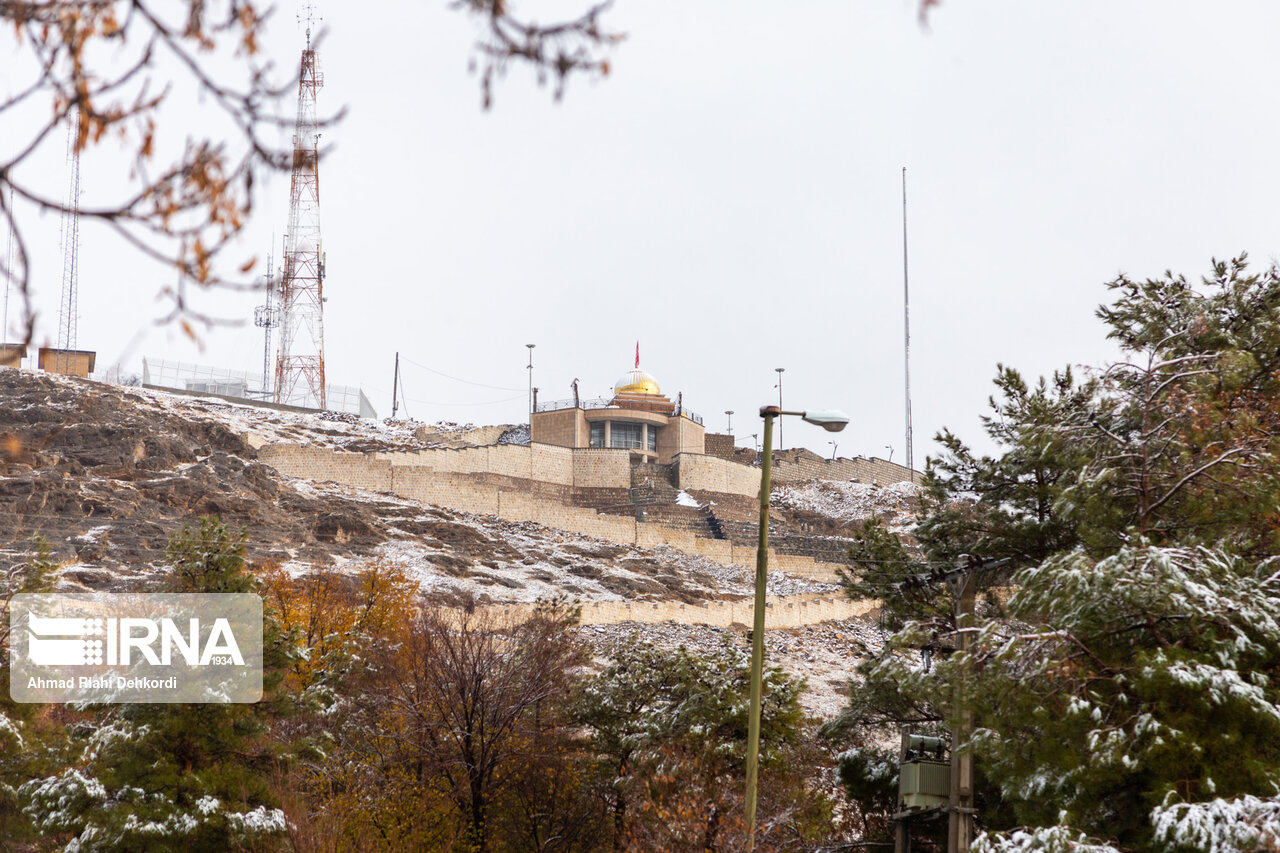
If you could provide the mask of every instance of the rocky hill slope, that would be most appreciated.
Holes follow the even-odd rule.
[[[346,567],[371,559],[391,559],[405,566],[427,594],[447,600],[464,592],[492,602],[524,602],[564,593],[582,601],[704,602],[746,600],[752,593],[753,568],[726,566],[668,548],[649,549],[614,544],[540,526],[466,514],[389,495],[284,477],[257,458],[262,443],[286,442],[349,450],[387,450],[456,445],[474,432],[454,425],[378,424],[332,414],[307,415],[0,368],[0,566],[25,558],[34,535],[48,539],[59,567],[59,587],[64,590],[115,589],[136,585],[163,568],[163,550],[171,534],[207,514],[247,531],[250,561],[276,561],[298,573],[320,563]],[[858,519],[880,514],[901,528],[913,507],[911,488],[815,483],[789,487],[774,494],[782,512],[830,530],[842,530]],[[776,646],[781,660],[812,676],[814,710],[829,710],[851,657],[878,643],[870,625],[800,628]],[[583,628],[604,645],[634,633],[652,642],[675,636],[693,645],[741,638],[731,630],[683,626],[623,625]],[[837,594],[835,585],[774,571],[770,577],[770,595]]]

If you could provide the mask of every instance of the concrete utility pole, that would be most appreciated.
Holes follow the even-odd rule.
[[[974,818],[973,795],[973,760],[971,748],[968,744],[973,728],[973,713],[964,696],[964,682],[956,686],[955,706],[958,710],[956,727],[952,739],[947,853],[964,853],[968,851],[973,839]],[[955,578],[956,590],[956,651],[962,655],[969,649],[972,639],[977,586],[975,572],[977,560],[964,554],[959,561]]]
[[[894,829],[894,853],[910,853],[911,848],[910,835],[910,822],[906,819],[895,820],[891,818]],[[901,730],[900,757],[899,765],[901,770],[901,765],[907,754],[909,747],[909,728],[904,725]]]
[[[399,352],[395,353],[395,361],[393,377],[393,405],[391,419],[395,419],[398,407],[397,391],[399,382]]]
[[[937,770],[913,765],[913,776],[905,775],[908,764],[920,765],[919,755],[913,755],[912,742],[919,739],[904,727],[900,765],[900,802],[903,809],[889,818],[894,825],[894,853],[910,853],[912,824],[939,819],[945,813],[949,821],[945,853],[967,853],[973,840],[974,824],[973,755],[969,743],[972,738],[974,715],[967,702],[965,677],[962,673],[951,697],[953,720],[949,760],[941,762],[940,740],[927,746],[938,749]],[[1008,557],[988,562],[979,556],[961,555],[954,568],[941,577],[948,583],[954,584],[956,628],[953,647],[954,653],[965,654],[973,643],[978,572],[998,569],[1011,561]],[[940,579],[936,574],[918,576],[910,582],[924,584]],[[946,785],[941,785],[940,772],[946,772]],[[937,739],[926,737],[920,743]]]

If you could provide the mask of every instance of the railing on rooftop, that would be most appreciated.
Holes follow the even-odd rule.
[[[675,414],[677,416],[683,416],[688,418],[701,426],[704,422],[702,417],[696,413],[684,407],[677,407]]]
[[[598,410],[614,407],[612,398],[592,398],[579,400],[567,399],[539,402],[535,405],[535,412],[539,413],[576,408],[586,410]],[[672,415],[676,417],[682,416],[686,417],[700,425],[704,424],[703,418],[699,415],[686,407],[675,406]],[[625,411],[625,407],[616,407],[621,411]]]
[[[593,398],[591,399],[580,399],[577,403],[572,399],[556,400],[536,403],[535,411],[540,413],[565,409],[579,408],[587,410],[591,410],[608,408],[611,403],[611,398]]]

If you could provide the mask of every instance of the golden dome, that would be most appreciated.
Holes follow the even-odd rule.
[[[657,382],[651,375],[644,371],[637,368],[629,371],[616,381],[614,388],[615,394],[641,394],[659,396],[661,392]]]

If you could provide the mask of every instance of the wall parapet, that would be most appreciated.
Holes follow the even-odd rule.
[[[671,621],[681,624],[695,624],[719,627],[750,626],[753,620],[754,601],[750,598],[694,603],[672,601],[592,601],[580,603],[581,611],[580,625],[586,626],[630,622],[649,624]],[[879,607],[881,602],[873,600],[856,601],[832,594],[803,594],[788,596],[766,596],[766,631],[801,627],[819,622],[841,620],[865,616]],[[536,605],[522,604],[492,604],[478,608],[504,619],[519,620],[531,617]]]
[[[681,453],[676,456],[678,487],[683,489],[758,497],[761,475],[760,469],[718,457],[701,454]]]

